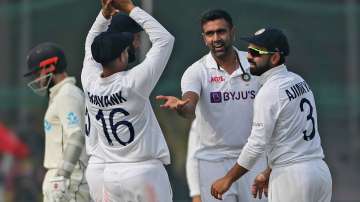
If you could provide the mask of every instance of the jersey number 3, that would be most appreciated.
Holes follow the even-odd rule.
[[[315,121],[313,115],[313,108],[310,101],[308,99],[304,98],[303,98],[300,103],[300,108],[302,113],[304,110],[304,104],[306,103],[309,107],[310,110],[309,113],[306,118],[308,119],[306,120],[311,120],[312,124],[312,130],[310,134],[308,136],[307,134],[307,130],[304,130],[303,132],[304,136],[303,137],[305,141],[309,141],[313,139],[315,135]]]
[[[129,116],[129,112],[121,108],[115,108],[110,111],[109,118],[109,125],[110,123],[111,132],[116,141],[120,144],[124,146],[125,146],[133,141],[134,139],[135,134],[133,126],[129,121],[124,120],[114,123],[114,117],[116,113],[121,113],[125,116]],[[99,109],[97,114],[95,118],[101,121],[104,133],[109,145],[113,146],[113,141],[111,138],[107,129],[107,124],[105,120],[103,110]],[[130,135],[128,140],[124,141],[120,139],[117,133],[117,128],[122,125],[124,125],[129,128]],[[89,135],[90,131],[90,118],[88,112],[86,108],[87,121],[89,125],[85,124],[85,129],[86,135]]]

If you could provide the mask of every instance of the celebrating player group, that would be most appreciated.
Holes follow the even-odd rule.
[[[169,95],[156,95],[164,110],[170,109],[179,115],[193,121],[190,129],[186,172],[192,202],[214,202],[221,200],[228,202],[268,201],[273,202],[327,202],[331,201],[332,183],[329,168],[325,162],[319,134],[315,101],[311,88],[302,77],[290,71],[285,64],[290,49],[287,37],[282,30],[272,27],[261,28],[250,36],[240,38],[249,45],[244,52],[234,46],[236,31],[231,17],[225,10],[216,9],[203,12],[199,24],[203,41],[210,52],[186,68],[181,80],[182,98]],[[169,149],[150,102],[149,97],[166,67],[174,45],[176,33],[171,34],[153,17],[129,0],[101,0],[101,8],[86,37],[81,81],[83,92],[75,85],[75,79],[67,75],[65,54],[56,43],[42,43],[30,51],[27,60],[30,72],[25,75],[36,77],[27,84],[38,94],[49,96],[49,106],[45,116],[44,126],[46,134],[44,167],[48,170],[43,183],[44,202],[78,201],[113,202],[172,202],[173,196],[170,181],[164,166],[170,164]],[[140,33],[145,31],[152,45],[141,62],[136,53],[141,46]]]

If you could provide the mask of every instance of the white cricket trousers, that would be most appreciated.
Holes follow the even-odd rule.
[[[328,167],[326,163],[322,160],[318,159],[319,160],[313,160],[301,162],[286,166],[283,167],[273,168],[272,172],[270,176],[269,187],[269,202],[330,202],[331,198],[332,190],[332,181],[330,172]]]
[[[212,196],[210,192],[211,186],[216,180],[222,177],[234,166],[237,161],[237,158],[229,158],[219,161],[213,161],[199,160],[200,194],[203,202],[221,202]],[[255,178],[257,174],[266,169],[266,162],[265,157],[259,159],[253,168],[238,180],[232,184],[230,188],[223,196],[222,202],[263,202],[268,200],[264,197],[260,200],[258,199],[254,199],[251,193],[251,187]]]
[[[103,183],[104,179],[103,175],[105,167],[105,164],[103,163],[89,163],[86,169],[86,178],[88,183],[90,195],[93,201],[96,202],[102,202],[103,194]]]
[[[104,176],[104,183],[103,202],[172,202],[172,192],[170,182],[165,168],[160,160],[150,160],[145,162],[131,163],[108,163],[105,165]]]
[[[89,202],[90,200],[90,196],[88,187],[85,176],[84,170],[79,169],[75,169],[70,177],[70,188],[69,188],[71,196],[71,200],[68,202]],[[49,181],[50,180],[56,175],[57,171],[57,169],[50,169],[46,172],[42,187],[43,191],[43,201],[46,202],[52,202],[51,197],[51,185]]]

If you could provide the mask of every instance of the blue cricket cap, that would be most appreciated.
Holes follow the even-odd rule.
[[[254,35],[249,37],[241,37],[240,39],[256,45],[262,47],[266,48],[268,51],[275,52],[281,52],[279,53],[285,56],[288,56],[290,52],[288,41],[286,36],[281,30],[274,28],[268,27],[270,28],[263,28],[254,33]]]
[[[92,55],[95,61],[104,65],[112,61],[116,58],[120,56],[120,55],[126,48],[127,47],[131,45],[133,40],[133,34],[129,32],[114,33],[108,32],[103,32],[95,38],[91,46],[91,49]]]
[[[137,33],[144,30],[143,29],[139,24],[137,24],[132,18],[127,15],[122,13],[119,13],[112,17],[111,24],[109,25],[108,32],[124,32]]]

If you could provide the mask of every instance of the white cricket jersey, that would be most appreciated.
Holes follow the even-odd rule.
[[[95,120],[90,120],[91,118],[87,110],[86,108],[85,111],[85,140],[86,152],[89,156],[88,164],[96,163],[95,164],[101,163],[105,163],[104,156],[102,149],[99,145],[99,142],[98,137],[99,139],[97,128],[93,126],[91,128],[91,122],[97,121]]]
[[[258,157],[267,150],[270,166],[274,168],[312,159],[322,159],[324,156],[320,141],[317,123],[317,115],[314,97],[309,85],[298,75],[288,71],[284,64],[269,70],[259,77],[259,81],[263,85],[256,96],[254,104],[254,117],[252,131],[247,143],[240,155],[238,159],[238,164],[248,169],[252,167]]]
[[[225,70],[218,66],[213,56],[209,53],[189,67],[185,72],[181,81],[182,94],[191,91],[199,95],[199,100],[197,104],[196,117],[199,134],[199,139],[200,145],[196,153],[196,158],[206,160],[220,160],[224,158],[237,158],[249,135],[251,130],[253,103],[256,94],[259,87],[256,77],[252,76],[250,81],[244,81],[241,76],[243,73],[240,67],[230,75]],[[249,64],[246,57],[247,53],[236,50],[238,54],[241,64],[247,73],[249,70]]]
[[[105,19],[100,12],[89,32],[86,40],[85,49],[85,58],[81,77],[83,86],[86,95],[86,104],[90,120],[90,129],[96,126],[100,146],[103,151],[105,162],[136,162],[145,161],[153,159],[159,159],[165,164],[170,164],[170,158],[169,151],[164,138],[149,101],[149,96],[160,77],[166,65],[171,53],[174,42],[174,37],[152,17],[140,8],[136,7],[131,11],[130,15],[146,32],[149,36],[152,43],[152,47],[147,54],[143,62],[129,70],[116,73],[106,78],[101,78],[102,67],[93,60],[91,53],[91,45],[95,37],[107,29],[111,21]]]
[[[75,85],[75,78],[71,77],[67,77],[62,81],[51,88],[50,87],[49,104],[44,119],[45,141],[45,148],[44,167],[48,169],[54,169],[59,168],[63,159],[63,153],[67,145],[68,138],[74,135],[82,134],[84,130],[84,107],[85,99],[82,90]],[[87,158],[84,151],[80,158],[83,164],[87,164]],[[79,161],[76,165],[75,169],[79,168]]]

